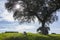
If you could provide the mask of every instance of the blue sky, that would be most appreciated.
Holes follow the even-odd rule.
[[[13,15],[13,13],[9,13],[5,8],[4,2],[5,4],[6,0],[0,0],[0,32],[11,31],[15,31],[22,32],[26,31],[27,32],[36,32],[36,29],[40,26],[37,20],[36,21],[35,23],[31,23],[27,24],[28,23],[20,24],[19,25],[18,21],[14,20]],[[57,11],[56,13],[57,13],[59,20],[55,22],[54,23],[49,25],[50,29],[50,33],[53,33],[51,32],[56,33],[60,33],[60,12]]]

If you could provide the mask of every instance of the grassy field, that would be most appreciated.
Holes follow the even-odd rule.
[[[31,33],[27,33],[27,35],[25,35],[21,33],[0,33],[0,40],[60,40],[60,34],[53,34],[47,35],[37,34]]]

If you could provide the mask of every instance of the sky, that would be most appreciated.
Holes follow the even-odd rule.
[[[40,25],[36,19],[36,22],[34,23],[27,23],[19,24],[19,21],[14,20],[13,15],[13,13],[9,13],[5,7],[6,0],[0,0],[0,32],[11,31],[15,31],[22,32],[26,31],[27,32],[31,32],[36,33],[37,28],[41,27],[40,26]],[[49,25],[50,29],[49,33],[55,33],[60,34],[60,12],[58,11],[56,12],[58,17],[58,21],[54,22],[54,23]]]

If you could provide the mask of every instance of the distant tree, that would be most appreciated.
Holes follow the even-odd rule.
[[[4,32],[7,33],[17,33],[19,32],[9,31]]]
[[[19,22],[23,23],[23,22],[27,22],[30,23],[31,21],[35,21],[35,18],[37,18],[39,22],[40,22],[42,25],[41,27],[42,27],[42,29],[45,29],[41,31],[43,31],[46,30],[45,28],[45,25],[48,25],[49,23],[52,23],[58,19],[56,15],[56,10],[58,10],[60,8],[60,1],[59,0],[9,0],[5,3],[5,6],[8,9],[8,11],[13,11],[14,15],[13,15],[14,19],[18,19]],[[43,32],[44,35],[47,32],[45,31],[45,33]],[[38,31],[40,31],[38,30]],[[48,31],[48,30],[47,30]]]
[[[50,33],[53,34],[57,34],[55,33]]]

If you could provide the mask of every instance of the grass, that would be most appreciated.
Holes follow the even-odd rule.
[[[60,34],[55,34],[45,35],[32,33],[27,33],[27,35],[25,35],[21,33],[0,33],[0,40],[60,40]]]

